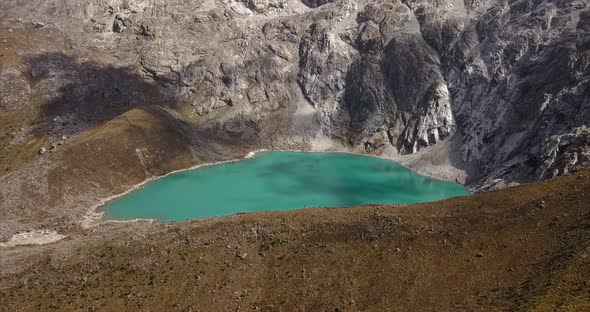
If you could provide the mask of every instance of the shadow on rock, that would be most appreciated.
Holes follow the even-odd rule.
[[[176,109],[177,103],[176,98],[172,92],[152,83],[146,82],[141,76],[137,68],[131,67],[115,67],[111,65],[105,65],[94,62],[79,62],[73,58],[61,53],[51,53],[32,56],[27,59],[30,77],[36,91],[37,97],[42,101],[41,112],[49,122],[50,134],[62,133],[71,135],[79,132],[92,125],[110,120],[136,107],[146,107],[160,105]]]
[[[217,146],[236,144],[240,146],[254,144],[252,135],[238,135],[224,128],[219,129],[214,125],[196,126],[187,122],[180,113],[183,104],[180,99],[174,83],[164,86],[143,76],[138,66],[115,67],[111,65],[94,62],[81,62],[70,56],[60,53],[49,53],[32,56],[27,59],[31,83],[41,104],[40,109],[42,116],[47,122],[47,128],[42,130],[47,132],[50,142],[61,140],[65,136],[70,137],[76,135],[89,128],[102,125],[134,109],[140,109],[151,112],[163,125],[172,130],[188,145],[199,149],[203,154]]]

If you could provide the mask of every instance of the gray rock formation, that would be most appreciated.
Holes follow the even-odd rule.
[[[313,0],[214,0],[210,1],[152,0],[25,0],[0,3],[0,39],[17,43],[0,57],[0,110],[6,111],[37,104],[44,107],[51,137],[75,136],[92,124],[103,123],[134,107],[157,106],[169,110],[188,127],[180,129],[189,137],[193,128],[217,131],[219,136],[252,140],[254,146],[276,148],[308,148],[315,137],[326,136],[345,145],[378,154],[389,148],[402,155],[417,153],[453,137],[461,137],[460,149],[448,152],[460,155],[453,166],[470,169],[467,183],[476,188],[498,187],[514,182],[530,181],[564,174],[588,162],[590,111],[590,6],[586,0],[526,0],[436,1],[414,0],[393,1]],[[42,19],[44,27],[32,25]]]

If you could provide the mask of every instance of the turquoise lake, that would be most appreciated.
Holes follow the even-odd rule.
[[[144,187],[105,204],[101,209],[109,220],[127,220],[141,218],[151,218],[166,222],[234,214],[238,212],[249,212],[275,210],[286,210],[310,207],[347,207],[365,204],[403,204],[433,201],[452,197],[469,195],[468,191],[460,184],[438,180],[419,175],[392,161],[377,158],[341,153],[263,152],[252,158],[230,163],[215,165],[177,173],[148,183]]]

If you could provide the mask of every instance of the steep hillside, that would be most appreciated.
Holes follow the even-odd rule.
[[[164,225],[140,223],[102,225],[88,230],[71,233],[71,237],[51,245],[11,248],[0,251],[0,310],[11,311],[72,311],[87,310],[110,311],[486,311],[589,311],[590,305],[590,171],[585,171],[541,183],[529,184],[498,191],[426,204],[406,206],[369,206],[346,209],[309,209],[296,211],[259,213]]]
[[[251,1],[217,0],[18,0],[0,2],[0,240],[33,228],[50,228],[65,232],[76,229],[89,207],[152,176],[201,163],[236,158],[258,148],[356,151],[391,157],[423,173],[466,183],[473,190],[494,189],[566,174],[589,163],[590,83],[590,8],[586,0],[551,0],[323,1],[273,0]]]

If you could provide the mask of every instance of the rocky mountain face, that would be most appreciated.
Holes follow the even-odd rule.
[[[347,137],[351,144],[363,144],[368,151],[390,143],[402,154],[415,153],[421,149],[435,144],[456,133],[462,136],[461,163],[475,163],[480,168],[471,183],[489,186],[500,181],[528,181],[563,174],[588,160],[587,126],[589,121],[589,79],[590,35],[588,31],[588,4],[581,1],[489,1],[485,2],[406,1],[385,3],[373,2],[361,5],[353,24],[338,36],[334,36],[334,27],[319,28],[313,24],[309,35],[302,41],[302,90],[311,103],[328,108],[337,127],[328,127],[331,132]],[[309,41],[316,42],[315,53],[309,51]],[[330,105],[334,94],[343,95]],[[576,143],[561,139],[576,137]]]
[[[0,115],[6,124],[1,145],[6,154],[15,149],[23,164],[7,170],[0,183],[14,184],[36,168],[47,168],[46,160],[40,160],[36,148],[42,146],[53,152],[50,162],[77,172],[77,165],[68,164],[64,155],[81,153],[65,141],[106,135],[110,143],[130,151],[149,150],[132,163],[150,176],[170,160],[157,149],[151,151],[142,145],[171,138],[141,134],[141,144],[112,133],[110,126],[123,122],[131,110],[146,110],[179,141],[174,144],[185,159],[167,170],[228,156],[236,143],[242,148],[317,149],[321,137],[343,148],[376,154],[389,153],[401,155],[440,153],[435,147],[452,139],[460,143],[442,152],[453,155],[451,166],[467,171],[466,183],[478,190],[562,175],[590,161],[590,40],[590,6],[586,0],[361,0],[80,0],[18,0],[0,2]],[[124,133],[149,133],[147,123],[125,127]],[[45,199],[48,206],[74,205],[75,200]],[[111,189],[99,181],[89,187],[96,198],[99,189]],[[23,191],[5,192],[1,197],[17,200]],[[83,163],[92,164],[92,157],[105,157],[99,152]],[[145,157],[156,159],[146,165]]]

